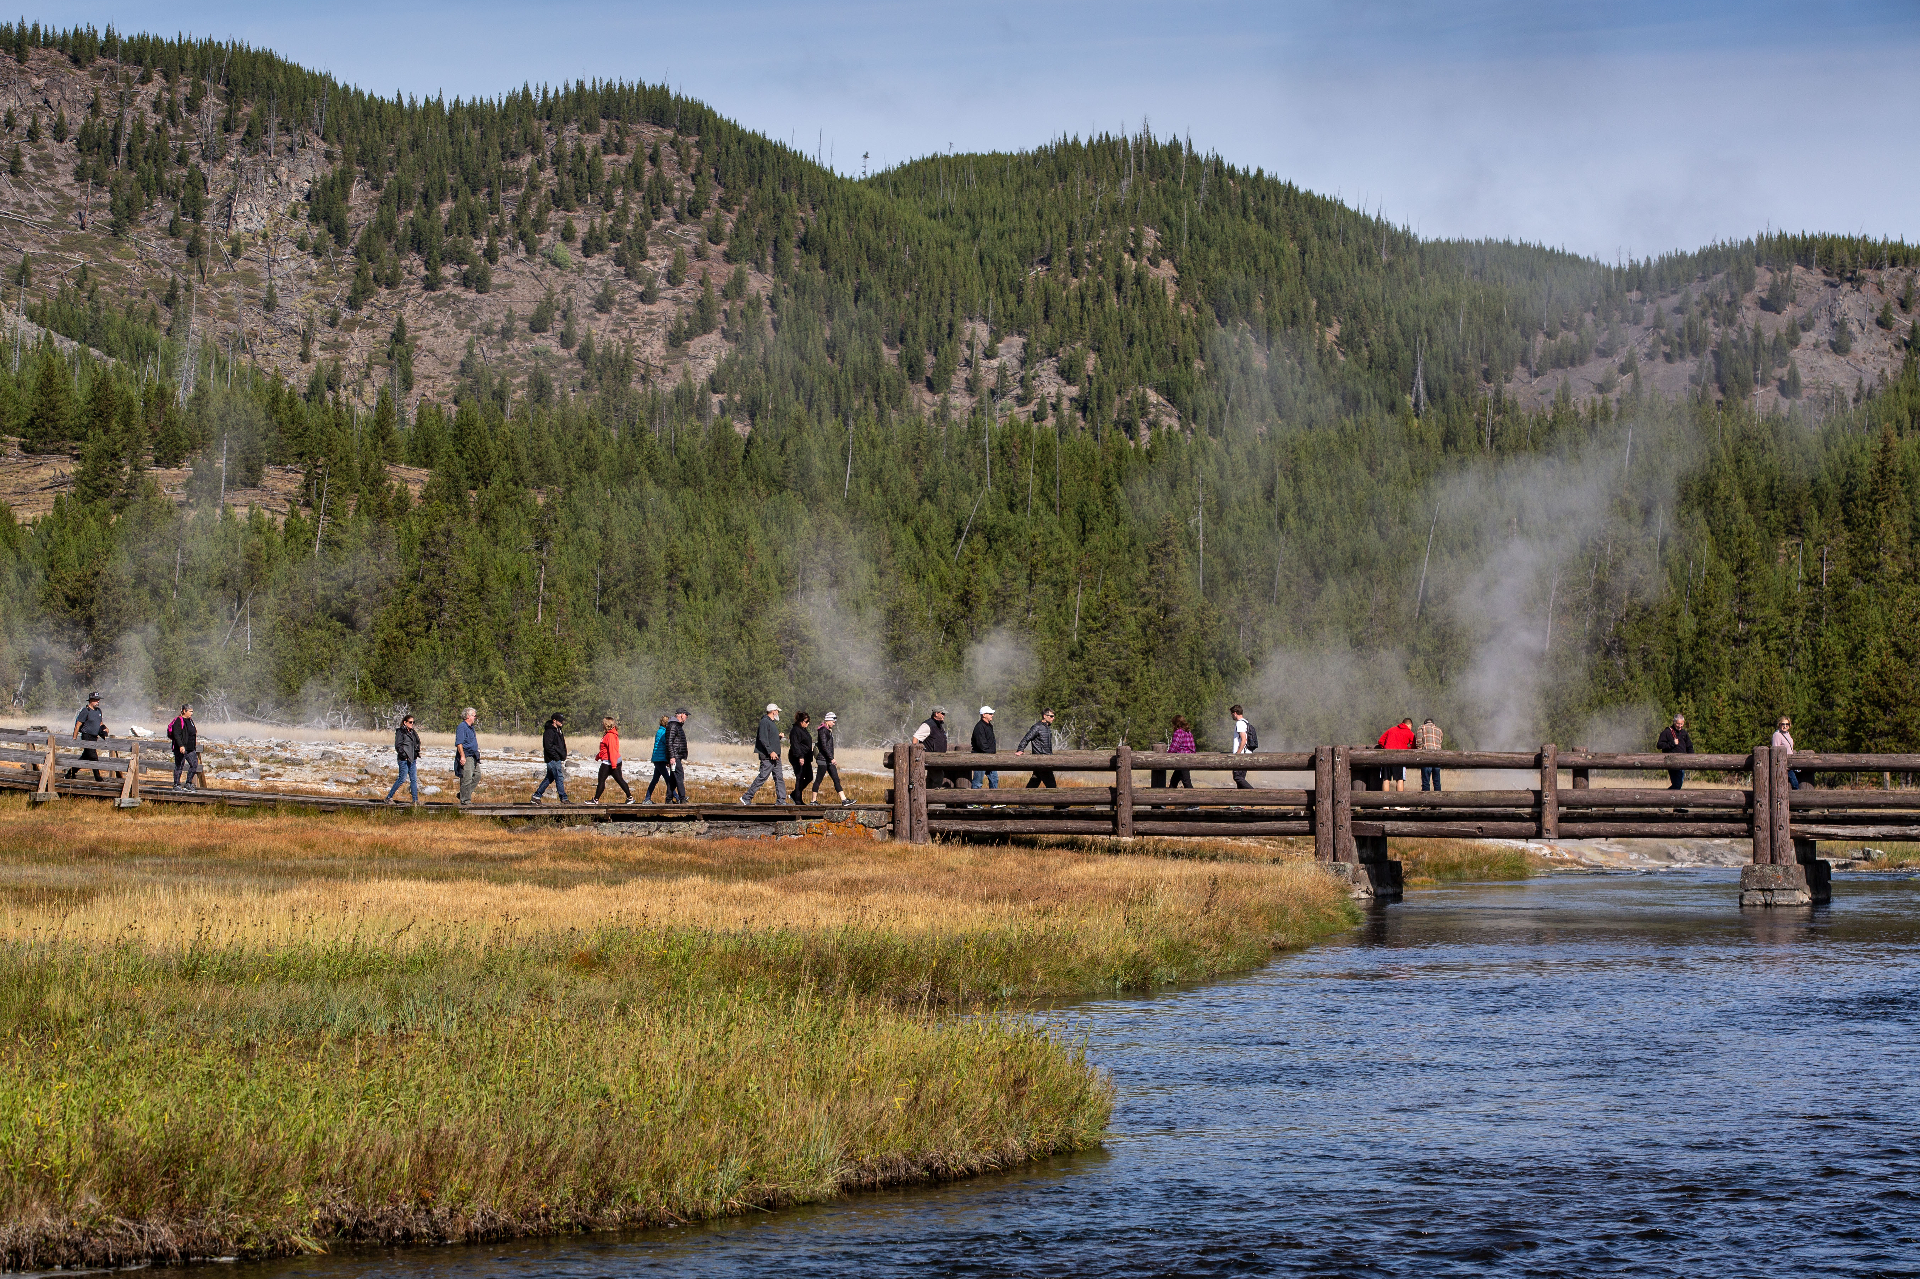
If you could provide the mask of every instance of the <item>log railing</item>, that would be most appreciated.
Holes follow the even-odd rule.
[[[1754,864],[1790,864],[1810,858],[1814,839],[1920,837],[1920,791],[1891,792],[1790,785],[1788,775],[1920,772],[1920,755],[1779,754],[1766,745],[1744,756],[1562,751],[1550,743],[1533,752],[1424,752],[1331,744],[1311,751],[1250,754],[1074,751],[1044,756],[927,752],[919,743],[888,752],[896,835],[922,844],[937,836],[1086,835],[1135,836],[1312,835],[1317,860],[1350,863],[1383,862],[1387,838],[1736,838],[1750,841]],[[1457,781],[1460,773],[1526,774],[1527,785],[1454,791],[1384,790],[1379,772],[1401,767],[1415,786],[1422,766],[1440,767]],[[1595,772],[1662,774],[1675,767],[1728,775],[1724,786],[1673,791],[1665,786],[1593,785]],[[1175,770],[1196,774],[1263,773],[1249,789],[1215,783],[1194,789],[1143,786],[1135,774]],[[1058,789],[1028,788],[1025,779],[1037,771],[1076,775]],[[994,770],[1012,783],[995,790],[971,790],[969,774]]]

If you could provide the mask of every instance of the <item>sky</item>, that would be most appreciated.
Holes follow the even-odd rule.
[[[1062,135],[1150,128],[1377,213],[1429,237],[1528,239],[1610,260],[1690,249],[1767,230],[1825,230],[1920,240],[1920,0],[1564,3],[1553,1],[1295,3],[1039,0],[896,4],[706,0],[701,3],[509,2],[272,4],[184,0],[164,5],[109,1],[28,15],[30,20],[239,39],[384,95],[489,97],[524,84],[610,77],[668,83],[749,127],[795,143],[850,175],[939,151],[1023,150]]]

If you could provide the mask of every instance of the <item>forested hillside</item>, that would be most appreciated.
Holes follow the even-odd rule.
[[[1782,704],[1820,744],[1914,745],[1915,468],[1914,249],[1855,237],[1781,236],[1615,267],[1525,245],[1437,243],[1152,133],[1061,142],[1021,155],[936,157],[853,181],[651,85],[585,84],[470,103],[375,99],[245,47],[7,26],[14,304],[98,357],[18,340],[0,378],[4,431],[32,458],[70,458],[71,488],[31,523],[0,521],[0,675],[24,707],[63,707],[82,683],[109,683],[131,708],[194,696],[221,716],[384,723],[403,704],[436,721],[472,701],[493,725],[529,725],[554,706],[648,718],[670,702],[694,702],[711,732],[743,731],[760,701],[840,710],[855,739],[888,738],[936,697],[990,699],[1015,717],[1055,703],[1080,741],[1153,740],[1183,710],[1218,744],[1226,701],[1257,707],[1267,742],[1372,734],[1386,715],[1435,713],[1468,745],[1640,738],[1664,711],[1690,708],[1702,745],[1746,745]]]

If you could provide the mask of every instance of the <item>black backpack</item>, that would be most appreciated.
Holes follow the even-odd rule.
[[[1258,750],[1258,736],[1256,728],[1248,720],[1245,736],[1246,751],[1250,753]]]

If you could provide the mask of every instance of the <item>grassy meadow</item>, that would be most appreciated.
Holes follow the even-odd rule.
[[[134,810],[76,799],[36,808],[0,797],[0,1140],[0,1265],[24,1268],[295,1252],[343,1241],[428,1242],[687,1220],[821,1198],[847,1189],[968,1174],[1097,1143],[1111,1108],[1110,1086],[1079,1052],[1021,1017],[1026,1002],[1140,989],[1241,971],[1350,923],[1354,910],[1330,880],[1299,862],[1175,860],[1065,848],[912,847],[852,838],[696,841],[521,830],[456,817]]]

